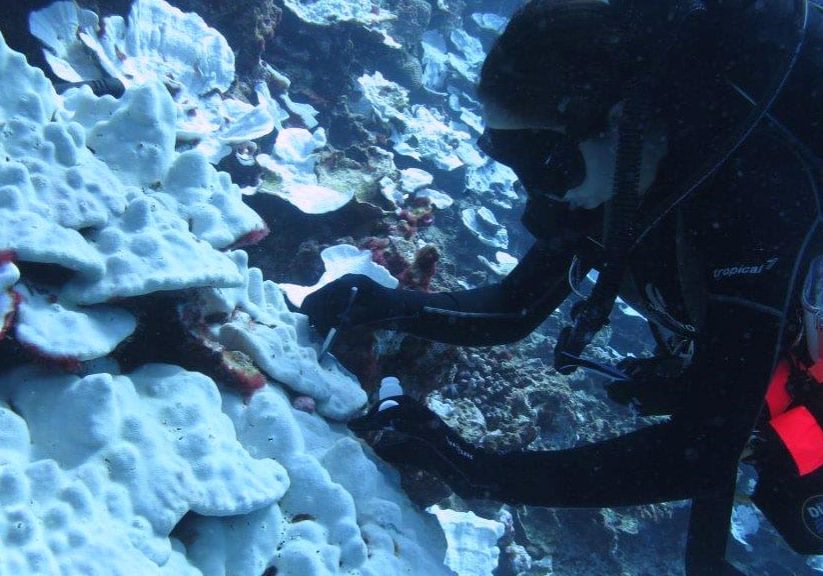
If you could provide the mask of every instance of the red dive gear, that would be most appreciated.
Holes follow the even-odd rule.
[[[758,471],[759,480],[752,498],[754,502],[794,550],[802,554],[823,554],[823,359],[809,366],[793,355],[789,355],[779,363],[772,377],[766,397],[768,422],[762,431],[762,445],[755,450],[754,463]]]

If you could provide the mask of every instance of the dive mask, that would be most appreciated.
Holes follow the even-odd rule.
[[[478,141],[479,148],[494,160],[511,167],[530,196],[540,196],[561,202],[568,191],[579,186],[584,182],[586,174],[586,166],[584,158],[577,141],[560,131],[548,129],[499,129],[487,128]]]

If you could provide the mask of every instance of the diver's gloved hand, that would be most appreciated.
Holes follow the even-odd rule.
[[[410,464],[426,468],[431,455],[425,453],[437,450],[447,445],[446,438],[451,431],[438,415],[421,403],[406,395],[388,397],[380,401],[364,415],[350,421],[347,426],[354,432],[369,441],[376,453],[385,460],[394,463]]]
[[[649,358],[626,358],[618,364],[618,368],[630,377],[630,380],[613,382],[607,386],[607,394],[613,401],[626,405],[633,404],[641,415],[647,416],[671,414],[681,401],[688,381],[684,376],[684,358],[674,355],[661,355]]]
[[[618,363],[617,367],[627,375],[634,379],[641,379],[660,378],[664,379],[678,377],[683,373],[686,365],[686,359],[681,356],[669,354],[659,354],[652,357],[643,358],[631,357],[626,357]]]
[[[466,498],[478,497],[484,489],[477,484],[479,473],[483,469],[479,454],[455,432],[448,427],[437,414],[408,395],[386,397],[372,407],[364,416],[353,419],[347,424],[351,430],[369,442],[375,451],[382,459],[395,464],[410,465],[436,474],[446,481],[455,492]]]
[[[367,276],[358,274],[346,274],[306,297],[303,302],[300,311],[308,316],[311,325],[324,334],[330,329],[341,325],[354,326],[376,322],[396,316],[400,311],[398,291],[383,287]],[[353,295],[353,288],[357,289]]]

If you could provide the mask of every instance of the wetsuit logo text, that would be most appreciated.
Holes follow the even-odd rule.
[[[780,259],[776,258],[771,258],[764,263],[757,265],[736,265],[728,267],[715,269],[713,275],[715,279],[727,278],[742,275],[756,275],[772,269]]]
[[[802,514],[805,527],[811,534],[818,538],[823,539],[823,495],[817,495],[807,499],[803,504],[802,509]]]

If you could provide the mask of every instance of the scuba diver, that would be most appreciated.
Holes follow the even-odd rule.
[[[642,413],[671,415],[667,420],[613,439],[564,450],[493,453],[471,446],[426,407],[405,395],[382,398],[367,414],[349,423],[356,433],[378,432],[371,440],[376,453],[387,461],[414,465],[440,475],[460,497],[551,507],[612,507],[691,499],[685,562],[687,575],[742,574],[724,559],[739,461],[747,448],[760,475],[754,501],[798,552],[823,553],[823,524],[812,521],[823,504],[823,399],[817,333],[823,284],[818,284],[823,250],[821,219],[823,172],[823,89],[823,9],[809,1],[532,0],[515,13],[484,61],[478,88],[488,127],[478,144],[491,158],[512,167],[529,195],[522,222],[537,240],[515,269],[498,284],[444,294],[384,288],[362,275],[346,275],[306,298],[301,309],[320,332],[360,325],[398,330],[433,340],[465,346],[498,345],[524,338],[573,293],[574,281],[593,269],[600,273],[589,296],[573,304],[571,324],[561,331],[554,353],[556,370],[567,374],[582,366],[615,376],[608,393],[615,400],[635,403]],[[600,367],[586,359],[585,347],[606,322],[618,295],[646,316],[658,341],[659,355],[649,359],[630,359],[616,368]],[[801,300],[807,303],[809,322],[803,324]],[[805,277],[808,297],[800,299]]]

